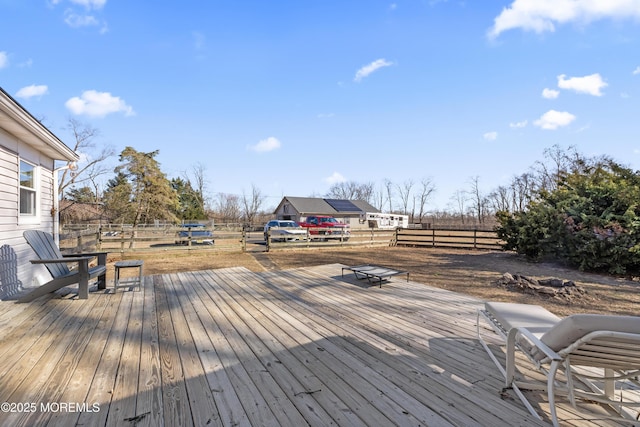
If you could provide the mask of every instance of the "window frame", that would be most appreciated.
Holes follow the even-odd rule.
[[[40,222],[41,203],[40,174],[41,173],[39,165],[33,163],[19,157],[18,162],[18,224],[34,224]],[[22,212],[22,207],[23,191],[28,192],[33,199],[33,206],[31,212]],[[31,167],[31,181],[32,187],[22,185],[23,164]]]

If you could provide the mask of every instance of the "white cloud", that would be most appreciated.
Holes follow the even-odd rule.
[[[331,185],[338,183],[345,182],[346,180],[344,176],[338,172],[334,172],[330,177],[325,178],[325,182],[326,182]]]
[[[36,96],[40,96],[44,95],[48,93],[48,87],[45,85],[30,85],[32,86],[27,86],[20,89],[18,91],[16,94],[16,97],[26,99]]]
[[[640,74],[640,66],[638,66],[632,73],[633,75],[637,75]]]
[[[542,92],[542,97],[548,99],[554,99],[558,98],[559,94],[559,91],[547,88],[545,88]]]
[[[325,119],[335,117],[335,113],[319,113],[317,116],[317,118],[321,119]]]
[[[640,0],[634,0],[514,0],[510,6],[503,9],[501,13],[494,20],[494,24],[488,32],[488,38],[495,38],[505,31],[518,28],[539,33],[555,31],[556,25],[560,25],[573,22],[587,24],[593,21],[610,18],[618,19],[625,18],[640,18]]]
[[[489,141],[494,141],[497,139],[498,135],[498,133],[494,131],[489,132],[485,133],[483,135],[484,140]]]
[[[79,115],[85,115],[95,117],[103,117],[112,113],[122,112],[127,116],[136,115],[132,107],[127,105],[126,102],[118,97],[113,96],[108,92],[98,92],[94,90],[89,90],[82,93],[81,97],[72,97],[64,105],[73,113]]]
[[[356,72],[354,79],[355,82],[360,82],[364,78],[381,68],[386,67],[393,65],[393,62],[386,61],[385,59],[379,59],[374,61],[369,64],[362,67]]]
[[[103,8],[107,1],[108,0],[70,0],[71,2],[72,3],[86,7],[88,9],[99,9]]]
[[[576,119],[576,116],[568,112],[562,112],[554,110],[550,110],[544,114],[539,119],[534,122],[535,125],[543,129],[548,130],[554,130],[560,127],[567,126]]]
[[[281,148],[281,143],[277,138],[273,137],[268,137],[268,138],[260,141],[256,144],[248,147],[250,150],[258,152],[267,152],[275,150]]]
[[[69,2],[79,6],[83,6],[87,9],[102,9],[106,4],[108,0],[69,0]],[[52,7],[56,7],[59,4],[63,3],[63,0],[47,0],[47,4]]]
[[[563,89],[572,90],[579,93],[583,93],[595,96],[602,96],[601,89],[608,86],[606,82],[605,83],[599,73],[594,74],[582,77],[573,77],[566,79],[564,74],[557,77],[558,81],[558,87]]]
[[[71,11],[67,11],[65,14],[65,18],[64,20],[67,25],[73,28],[76,28],[92,26],[97,26],[101,24],[98,19],[91,15],[79,15]]]
[[[524,121],[512,123],[509,124],[510,127],[515,129],[519,128],[523,128],[527,126],[528,122],[529,121],[525,120]]]
[[[29,59],[23,62],[18,64],[18,67],[23,68],[30,68],[33,64],[33,60],[31,59]],[[0,68],[2,68],[1,65]]]
[[[3,51],[0,51],[0,69],[7,67],[9,63],[8,55],[7,52]]]
[[[84,11],[78,11],[78,7],[67,7],[64,12],[64,21],[70,28],[95,27],[99,27],[100,34],[104,34],[108,32],[108,27],[107,23],[88,11],[94,10],[98,14],[100,14],[100,10],[106,5],[107,0],[68,0],[75,5],[84,7]],[[49,0],[48,2],[53,8],[59,4],[62,3],[62,0]]]

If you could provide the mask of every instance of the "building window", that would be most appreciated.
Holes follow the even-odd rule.
[[[19,203],[21,216],[30,217],[35,217],[37,213],[37,185],[36,166],[20,160],[20,182],[19,186],[20,190]]]

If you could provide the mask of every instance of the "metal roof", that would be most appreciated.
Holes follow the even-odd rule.
[[[278,208],[286,202],[287,202],[298,212],[302,214],[326,214],[330,215],[343,214],[358,214],[366,212],[378,212],[380,211],[367,202],[362,200],[330,199],[307,197],[297,197],[285,196],[280,203]],[[353,205],[353,210],[337,210],[326,200],[343,200],[344,202],[348,202]],[[346,206],[346,203],[338,205]]]

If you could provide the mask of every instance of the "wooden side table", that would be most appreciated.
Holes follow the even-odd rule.
[[[137,288],[139,291],[141,288],[143,272],[142,273],[143,265],[143,260],[128,260],[126,261],[119,261],[114,264],[115,270],[114,288],[114,292],[116,292],[118,288],[126,288],[130,287]],[[138,268],[138,275],[130,278],[120,279],[120,270],[127,268]]]

